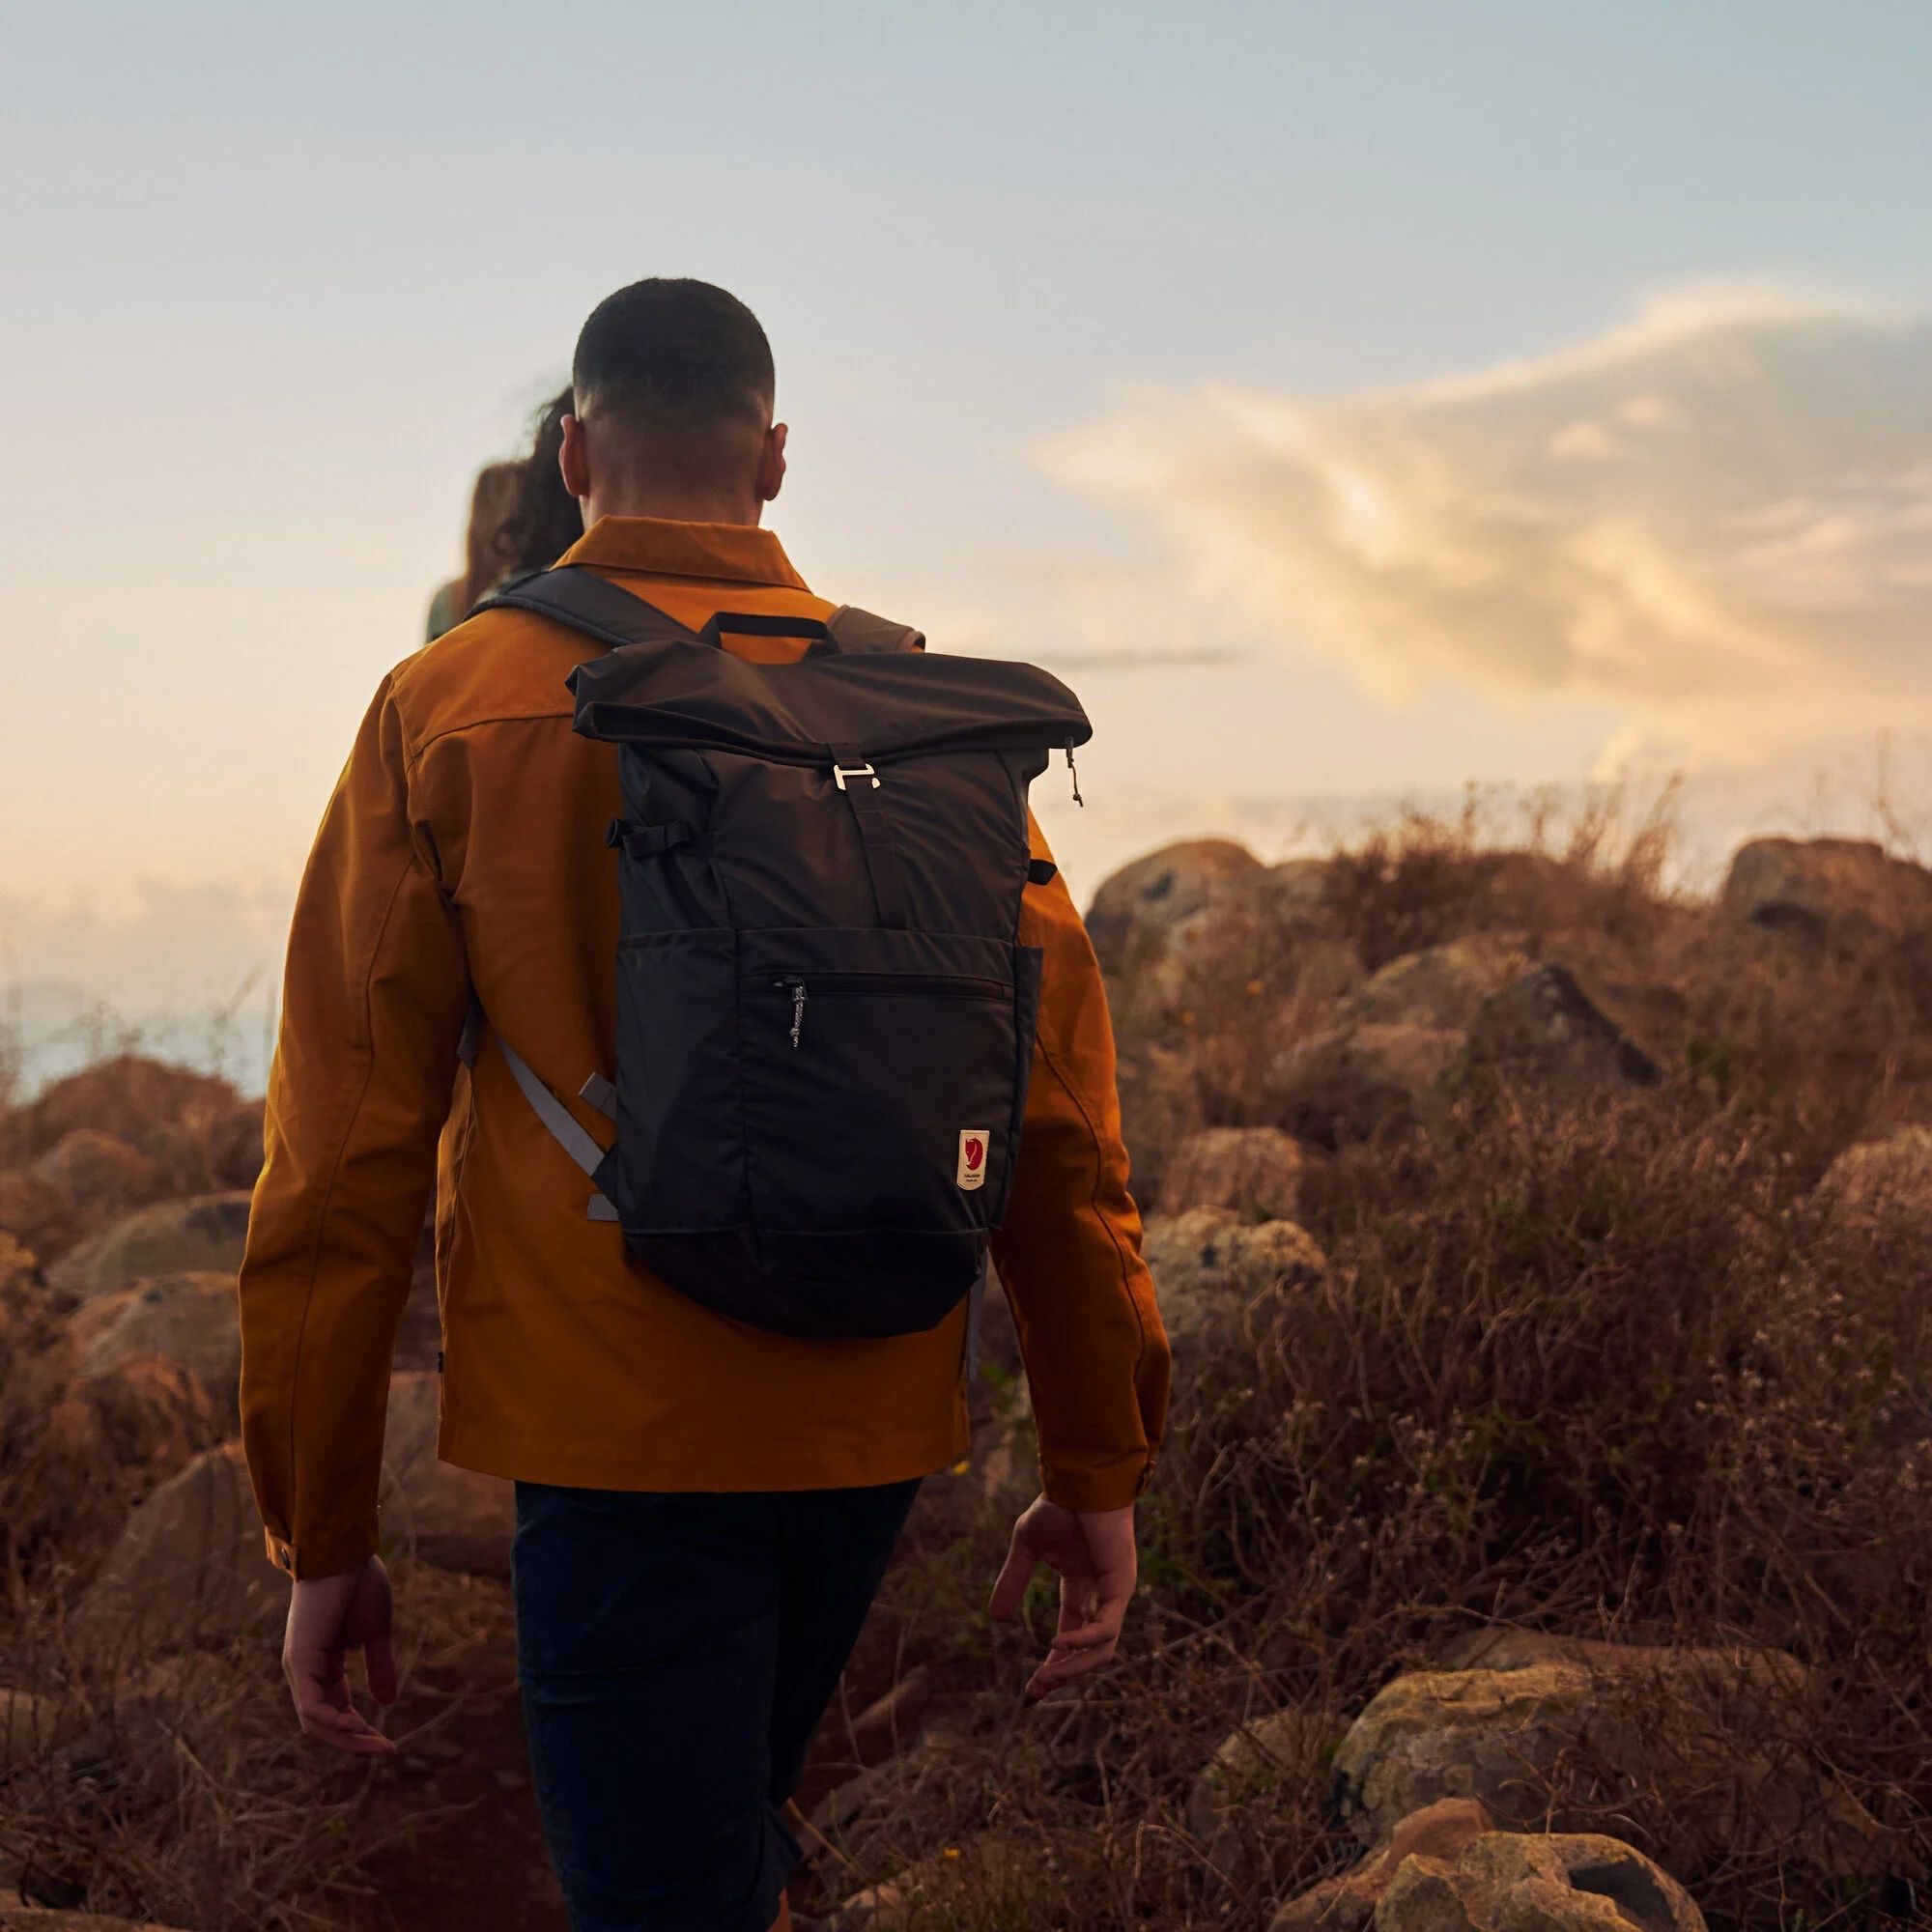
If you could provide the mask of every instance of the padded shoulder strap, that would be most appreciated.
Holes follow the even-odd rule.
[[[889,654],[924,650],[926,641],[923,632],[846,605],[836,611],[826,622],[834,645],[839,653]]]
[[[530,572],[506,582],[474,607],[477,611],[500,606],[526,610],[551,618],[614,648],[632,644],[664,641],[707,642],[660,610],[606,579],[576,565]]]

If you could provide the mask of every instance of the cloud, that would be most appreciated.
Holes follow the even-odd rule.
[[[1639,748],[1711,770],[1825,745],[1869,744],[1881,730],[1932,732],[1932,320],[1763,289],[1718,289],[1658,299],[1628,325],[1563,351],[1423,384],[1334,400],[1309,400],[1215,385],[1189,392],[1142,389],[1040,450],[1051,475],[1147,519],[1164,539],[1171,575],[1197,603],[1231,613],[1229,628],[1343,667],[1369,691],[1396,701],[1447,681],[1504,699],[1609,706],[1625,723],[1607,756]]]

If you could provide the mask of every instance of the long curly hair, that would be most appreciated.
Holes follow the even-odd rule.
[[[583,533],[578,502],[564,488],[558,467],[563,419],[573,409],[573,391],[568,385],[543,404],[532,419],[528,448],[519,459],[489,467],[483,477],[502,472],[493,491],[489,514],[480,531],[472,520],[466,609],[505,577],[550,565]],[[483,478],[479,476],[478,502],[482,501]]]

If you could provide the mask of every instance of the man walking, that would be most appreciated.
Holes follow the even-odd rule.
[[[577,1932],[762,1932],[790,1923],[781,1891],[798,1854],[780,1815],[922,1478],[965,1449],[966,1307],[923,1332],[855,1341],[805,1340],[726,1320],[629,1259],[618,1228],[585,1215],[583,1180],[518,1084],[530,1071],[557,1094],[611,1060],[621,907],[604,828],[623,811],[615,749],[574,732],[567,676],[595,647],[541,614],[498,607],[467,621],[384,679],[325,816],[295,913],[266,1141],[242,1279],[243,1435],[271,1560],[294,1579],[283,1662],[303,1731],[349,1753],[394,1748],[355,1704],[344,1665],[359,1648],[378,1702],[396,1694],[377,1509],[388,1377],[425,1206],[435,1191],[444,1350],[440,1454],[450,1463],[515,1480],[518,1651],[538,1797]],[[1126,1185],[1109,1023],[1095,960],[1065,888],[1039,864],[1022,900],[1021,940],[1044,952],[1037,1037],[1011,1195],[992,1249],[1017,1322],[1039,1435],[1043,1494],[1019,1520],[991,1607],[1010,1617],[1040,1562],[1062,1577],[1060,1631],[1028,1686],[1037,1695],[1109,1660],[1136,1579],[1132,1517],[1164,1420],[1168,1359]],[[786,469],[769,346],[754,317],[719,288],[651,279],[600,303],[579,338],[560,466],[586,530],[565,558],[698,631],[721,611],[808,623],[829,616],[760,523]],[[769,621],[721,646],[762,663],[798,661],[808,645]],[[486,1015],[467,1103],[449,1118],[461,1039],[472,1009]],[[610,1139],[589,1103],[570,1105],[577,1135]]]

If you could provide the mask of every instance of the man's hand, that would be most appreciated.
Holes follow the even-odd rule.
[[[994,1587],[989,1606],[991,1616],[1004,1622],[1017,1615],[1037,1565],[1045,1562],[1061,1578],[1059,1625],[1048,1654],[1027,1685],[1028,1694],[1037,1698],[1111,1661],[1116,1654],[1124,1613],[1136,1586],[1137,1567],[1132,1507],[1094,1513],[1074,1512],[1040,1497],[1016,1520],[1008,1556]]]
[[[380,1704],[393,1704],[398,1689],[391,1643],[392,1600],[389,1580],[381,1558],[372,1556],[358,1570],[294,1582],[282,1654],[283,1668],[303,1733],[334,1748],[355,1754],[391,1757],[397,1747],[355,1709],[346,1669],[348,1652],[361,1648],[370,1691]]]

